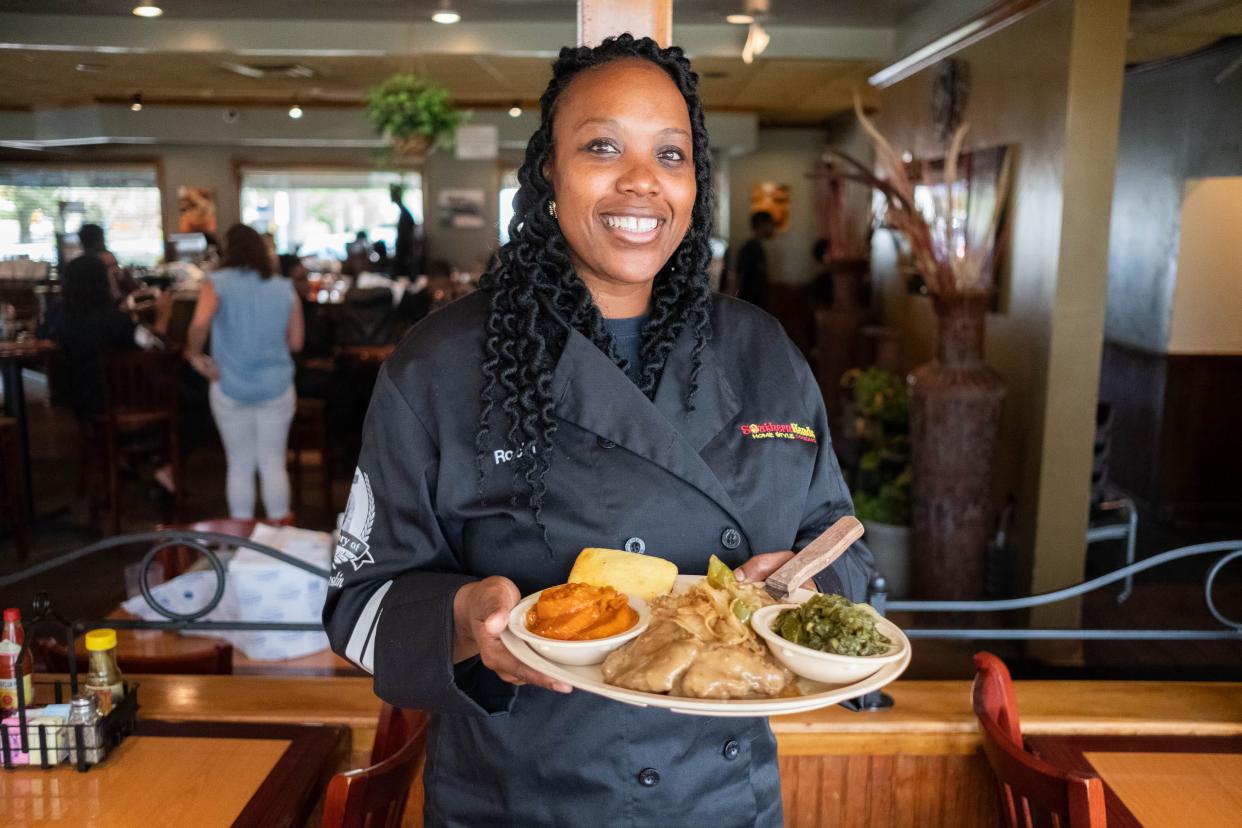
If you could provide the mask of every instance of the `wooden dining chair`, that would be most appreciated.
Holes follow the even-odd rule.
[[[127,351],[103,354],[101,359],[104,405],[103,413],[85,426],[82,451],[98,456],[105,472],[109,528],[112,534],[120,534],[121,508],[120,491],[122,462],[125,455],[147,455],[151,452],[150,437],[158,442],[172,468],[172,476],[176,491],[170,501],[166,520],[172,520],[181,514],[184,501],[185,485],[180,465],[178,418],[181,359],[179,354],[161,351]]]
[[[424,711],[401,709],[384,703],[381,711],[369,767],[336,774],[330,781],[325,800],[322,828],[394,828],[401,823],[417,769],[425,751],[429,718]]]
[[[1027,751],[1021,734],[1017,704],[1011,677],[1003,661],[991,653],[979,652],[974,657],[977,670],[972,689],[972,701],[982,738],[984,751],[998,783],[1004,824],[1010,828],[1029,828],[1049,824],[1071,828],[1106,828],[1106,816],[1103,785],[1099,777],[1056,767]]]
[[[332,480],[331,443],[326,401],[311,397],[297,397],[295,416],[289,432],[288,449],[293,511],[299,514],[302,510],[303,467],[303,453],[308,450],[315,451],[319,456],[322,482],[321,497],[321,507],[325,516],[335,517],[332,500]]]
[[[224,642],[203,640],[202,647],[190,651],[164,654],[137,653],[127,652],[123,645],[118,647],[117,662],[122,673],[131,674],[226,675],[233,675],[233,645]],[[69,673],[69,668],[67,644],[51,638],[41,638],[36,641],[37,648],[48,671],[55,673]],[[80,676],[84,675],[89,666],[88,658],[79,652],[77,659],[77,669]]]

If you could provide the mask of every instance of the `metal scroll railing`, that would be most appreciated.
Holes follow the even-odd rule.
[[[1216,602],[1213,594],[1218,576],[1229,563],[1242,558],[1242,541],[1219,541],[1177,548],[1120,568],[1101,576],[1057,590],[1025,597],[985,600],[935,601],[888,600],[883,576],[874,576],[868,588],[868,601],[882,614],[895,611],[910,613],[988,613],[1029,609],[1055,603],[1080,596],[1119,581],[1129,582],[1134,575],[1188,558],[1224,553],[1209,570],[1204,581],[1204,599],[1208,611],[1223,627],[1219,629],[1084,629],[996,628],[988,629],[973,627],[949,628],[903,628],[909,638],[988,640],[1242,640],[1242,622],[1227,615]]]

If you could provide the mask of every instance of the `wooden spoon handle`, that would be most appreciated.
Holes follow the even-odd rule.
[[[809,579],[830,565],[847,550],[852,543],[863,536],[864,526],[853,516],[845,516],[831,526],[766,579],[766,591],[776,600],[784,600]]]

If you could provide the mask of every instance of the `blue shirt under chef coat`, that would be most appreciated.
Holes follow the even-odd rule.
[[[719,295],[713,298],[714,337],[704,351],[694,412],[685,408],[694,337],[683,330],[668,360],[654,400],[650,400],[589,340],[572,329],[552,380],[557,429],[543,512],[550,549],[524,500],[511,506],[512,459],[523,447],[506,444],[507,426],[497,413],[479,482],[475,446],[488,296],[477,292],[426,318],[406,337],[380,373],[366,422],[363,446],[337,548],[324,619],[334,650],[374,675],[375,692],[389,703],[433,712],[425,775],[428,826],[780,826],[782,815],[775,740],[766,720],[695,717],[619,703],[579,690],[568,695],[502,682],[476,658],[452,664],[453,596],[461,585],[493,574],[511,578],[523,595],[564,582],[580,549],[595,546],[641,550],[674,561],[683,573],[704,573],[711,553],[735,568],[756,553],[800,548],[853,508],[831,446],[824,403],[809,367],[774,319],[748,304]],[[858,543],[819,579],[821,587],[863,601],[873,562]]]

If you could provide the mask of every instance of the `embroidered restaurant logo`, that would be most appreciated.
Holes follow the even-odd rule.
[[[755,439],[784,439],[797,440],[817,444],[816,432],[811,428],[794,423],[779,423],[767,422],[760,424],[744,424],[740,426],[741,433]]]
[[[374,563],[368,543],[375,517],[375,507],[373,494],[368,475],[356,468],[345,512],[341,524],[334,559],[334,566],[340,566],[349,561],[355,572],[365,564]]]

